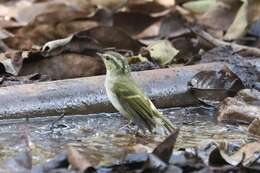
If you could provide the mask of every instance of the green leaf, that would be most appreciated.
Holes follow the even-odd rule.
[[[201,14],[207,11],[208,11],[208,9],[215,5],[216,5],[216,0],[200,0],[196,1],[193,1],[184,3],[182,6],[187,9],[194,13],[198,13]]]
[[[174,60],[174,58],[179,52],[179,50],[178,50],[172,46],[171,42],[167,40],[161,40],[148,46],[147,49],[149,52],[151,57],[161,65],[166,65],[170,63]]]

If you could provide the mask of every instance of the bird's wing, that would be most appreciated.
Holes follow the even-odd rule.
[[[134,122],[138,125],[142,127],[146,126],[145,127],[152,131],[154,127],[156,127],[157,123],[156,120],[156,116],[157,110],[153,110],[155,108],[150,100],[143,93],[136,85],[136,84],[128,82],[120,82],[116,83],[115,82],[114,88],[113,90],[119,101],[121,105],[124,109],[129,115],[129,116],[133,117]]]

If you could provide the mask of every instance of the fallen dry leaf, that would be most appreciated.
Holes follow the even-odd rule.
[[[130,11],[135,12],[143,13],[152,15],[153,14],[160,13],[166,10],[166,8],[165,6],[161,4],[156,1],[144,0],[128,0],[127,7]]]
[[[243,123],[250,124],[255,118],[259,118],[260,117],[259,98],[259,92],[256,90],[254,90],[245,89],[240,91],[236,97],[232,98],[229,97],[224,100],[218,111],[218,120],[223,122],[238,123]]]
[[[138,52],[142,46],[145,46],[143,44],[136,40],[132,38],[127,34],[123,31],[114,27],[110,27],[100,26],[88,30],[79,32],[80,35],[84,35],[96,40],[103,48],[113,48],[126,50],[130,50],[134,52]]]
[[[238,0],[224,1],[219,0],[221,1],[217,1],[216,5],[215,5],[208,9],[208,11],[198,18],[198,22],[202,25],[206,27],[212,31],[210,32],[216,36],[218,36],[222,37],[225,30],[226,31],[232,23],[236,15],[239,8],[240,8],[241,4]],[[221,33],[219,32],[222,31]]]
[[[248,10],[248,20],[250,24],[254,23],[255,21],[259,20],[260,14],[260,1],[256,0],[249,0],[248,3],[249,3]]]
[[[259,118],[255,118],[250,125],[249,124],[248,130],[250,133],[255,135],[260,136],[260,119]]]
[[[239,38],[243,36],[246,32],[246,30],[248,26],[248,1],[246,0],[242,0],[243,2],[243,3],[239,9],[235,18],[233,22],[228,29],[225,35],[224,34],[224,39],[227,40],[234,40]]]
[[[152,17],[146,14],[135,12],[118,12],[113,15],[113,26],[121,29],[125,32],[133,36],[138,34],[158,20],[159,18]]]
[[[208,11],[208,9],[209,9],[216,5],[216,0],[199,0],[197,1],[193,1],[187,2],[181,5],[186,9],[187,9],[193,12],[193,13],[202,14]]]
[[[10,50],[10,51],[0,54],[0,64],[3,65],[4,69],[4,71],[0,73],[6,73],[11,74],[17,76],[19,73],[22,67],[23,63],[25,57],[22,54],[24,53],[21,51],[16,51]]]
[[[200,101],[209,105],[216,106],[223,100],[227,97],[229,96],[231,97],[235,95],[240,90],[244,88],[244,86],[241,80],[227,67],[223,68],[218,71],[202,71],[198,73],[193,77],[189,83],[190,88],[192,95]]]
[[[80,172],[84,172],[84,171],[88,169],[86,168],[92,167],[92,166],[89,161],[80,154],[77,150],[72,147],[68,147],[67,149],[68,153],[68,160],[72,167],[76,170]]]
[[[97,41],[85,35],[84,36],[84,32],[80,32],[63,39],[54,40],[46,43],[42,48],[42,55],[46,57],[50,56],[54,56],[59,55],[63,53],[69,53],[67,52],[74,53],[82,53],[89,54],[94,52],[101,51],[102,47]]]
[[[127,2],[127,0],[104,0],[106,1],[102,0],[90,0],[90,2],[92,5],[96,5],[102,8],[107,8],[113,11],[115,11],[120,8],[124,6]]]
[[[152,58],[158,63],[161,65],[166,65],[174,61],[174,57],[179,53],[179,51],[173,47],[170,41],[166,40],[162,40],[160,41],[159,41],[150,45],[146,48],[149,52],[151,57]]]
[[[102,60],[98,57],[94,57],[81,54],[73,53],[65,53],[53,57],[45,58],[41,58],[41,59],[26,63],[23,64],[23,67],[20,72],[19,75],[23,76],[24,75],[28,75],[36,73],[40,73],[41,75],[45,75],[52,79],[53,80],[64,79],[80,77],[84,77],[97,75],[104,74],[105,72],[105,68]]]
[[[160,144],[156,147],[152,153],[158,157],[159,158],[166,163],[168,163],[172,154],[174,146],[175,146],[177,138],[179,133],[179,129],[176,129],[175,132],[174,132],[170,135]]]
[[[260,150],[260,146],[258,142],[252,142],[254,143],[250,143],[246,144],[242,147],[236,152],[234,154],[230,155],[227,154],[221,146],[220,149],[220,153],[224,160],[231,165],[236,166],[237,166],[240,164],[242,164],[244,166],[249,166],[260,158],[260,153],[259,155]]]

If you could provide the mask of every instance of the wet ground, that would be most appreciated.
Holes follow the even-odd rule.
[[[38,118],[30,119],[28,124],[25,120],[9,120],[0,122],[0,160],[1,162],[9,157],[13,156],[19,152],[24,150],[25,146],[24,142],[25,136],[29,136],[33,154],[33,160],[34,164],[40,163],[60,152],[68,145],[71,145],[82,149],[92,163],[97,164],[101,162],[106,163],[116,162],[128,153],[133,152],[138,148],[140,149],[137,144],[142,144],[152,149],[163,139],[159,137],[146,136],[148,137],[132,135],[126,127],[126,123],[120,114],[112,114],[80,115],[67,116],[59,121],[51,128],[51,124],[58,117],[44,118]],[[217,123],[215,113],[212,109],[198,108],[175,108],[163,110],[176,125],[182,128],[178,139],[176,148],[196,146],[211,141],[239,141],[244,142],[256,140],[246,132],[246,128],[242,126],[229,125]]]

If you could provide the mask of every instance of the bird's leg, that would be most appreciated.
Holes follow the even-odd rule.
[[[146,136],[147,132],[146,130],[139,127],[138,126],[134,132],[134,135],[137,136]]]
[[[63,112],[58,118],[51,122],[50,127],[51,132],[53,132],[54,128],[55,128],[55,124],[59,121],[63,119],[65,115]]]
[[[146,134],[146,130],[139,127],[131,120],[128,120],[128,123],[119,129],[122,130],[126,130],[130,133],[135,135],[136,136],[142,136]]]
[[[127,121],[128,123],[124,125],[124,126],[120,128],[120,130],[129,129],[130,130],[132,126],[133,128],[134,123],[130,120]]]

